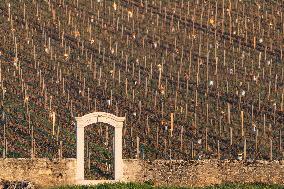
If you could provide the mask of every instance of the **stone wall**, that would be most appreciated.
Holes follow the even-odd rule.
[[[266,161],[257,161],[253,163],[234,161],[203,160],[197,161],[172,161],[158,160],[151,162],[135,160],[124,160],[124,180],[126,181],[141,182],[150,181],[157,185],[163,185],[168,186],[172,185],[179,186],[202,186],[233,182],[244,183],[271,183],[284,185],[284,161],[274,161],[270,162]]]
[[[69,184],[75,184],[76,159],[63,159],[59,160],[39,159],[41,158],[34,159],[30,159],[20,158],[16,159],[10,158],[5,159],[0,159],[0,179],[8,180],[13,181],[18,181],[25,180],[30,181],[37,186],[41,186],[42,187],[58,185]]]
[[[123,169],[123,181],[128,182],[143,182],[150,181],[157,185],[161,185],[168,186],[172,185],[179,186],[200,186],[218,184],[231,182],[248,183],[254,183],[258,182],[265,183],[275,183],[284,185],[284,161],[274,161],[270,162],[266,161],[257,161],[253,163],[249,163],[237,161],[202,160],[198,161],[174,161],[156,160],[152,162],[139,160],[123,160],[124,164]],[[76,184],[75,180],[76,166],[76,159],[63,159],[59,160],[39,159],[8,159],[0,159],[0,179],[16,181],[25,180],[30,181],[37,186],[47,187],[47,186]]]

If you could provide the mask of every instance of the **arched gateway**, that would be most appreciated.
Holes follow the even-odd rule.
[[[114,168],[115,180],[118,181],[122,179],[123,173],[122,149],[122,130],[125,117],[118,117],[112,114],[104,112],[95,112],[88,114],[81,117],[76,117],[77,135],[77,165],[76,178],[77,182],[84,181],[84,127],[94,123],[96,123],[100,122],[108,124],[114,127],[115,128],[114,147],[114,154],[115,158],[114,163]]]

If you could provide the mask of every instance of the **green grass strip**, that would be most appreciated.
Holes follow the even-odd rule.
[[[103,184],[92,186],[75,186],[77,185],[71,186],[67,186],[55,187],[51,189],[284,189],[284,186],[278,185],[270,185],[258,183],[254,184],[227,184],[217,185],[205,187],[156,187],[148,183],[141,184],[137,183],[117,183],[113,184]]]

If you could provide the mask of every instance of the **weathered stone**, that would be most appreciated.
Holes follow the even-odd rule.
[[[219,184],[228,182],[251,183],[271,183],[284,184],[284,166],[283,161],[273,161],[269,162],[261,161],[256,161],[252,163],[242,162],[244,161],[213,160],[191,161],[175,161],[157,160],[153,161],[131,160],[124,160],[123,181],[130,182],[150,182],[156,185],[194,186],[201,186]],[[76,166],[76,159],[48,160],[50,159],[0,159],[0,188],[5,188],[7,181],[28,181],[32,183],[36,186],[42,187],[60,185],[67,185],[75,184]]]
[[[71,184],[75,183],[76,159],[61,159],[60,161],[47,159],[30,159],[20,158],[16,159],[8,158],[6,159],[0,159],[0,178],[6,181],[25,181],[23,180],[29,181],[33,183],[37,186],[41,186],[41,187],[58,185]],[[57,178],[60,173],[63,176],[59,179]]]
[[[0,184],[0,188],[3,189],[11,189],[9,188],[13,189],[11,188],[16,189],[34,189],[35,187],[31,182],[27,181],[15,181],[1,180]]]
[[[264,161],[252,162],[221,160],[213,160],[187,161],[175,161],[157,160],[152,162],[135,160],[137,161],[124,160],[124,181],[141,182],[146,182],[150,180],[154,181],[155,185],[163,185],[170,186],[168,185],[185,186],[199,186],[212,185],[230,182],[247,183],[254,183],[258,182],[265,183],[271,183],[284,184],[284,166],[278,161],[270,161],[272,162]]]

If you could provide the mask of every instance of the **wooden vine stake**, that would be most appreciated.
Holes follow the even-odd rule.
[[[230,105],[231,104],[227,103],[228,109],[228,123],[231,124],[231,116]]]
[[[270,139],[270,161],[274,160],[273,159],[273,142],[271,138]]]
[[[35,139],[33,139],[33,155],[34,159],[36,155],[36,146]]]
[[[208,129],[206,126],[205,133],[205,149],[207,153],[208,150]]]
[[[54,137],[55,133],[55,124],[56,118],[55,117],[55,113],[53,110],[52,117],[52,134]]]
[[[180,138],[180,149],[182,152],[183,148],[183,135],[184,129],[182,125],[181,129]]]
[[[244,138],[244,145],[243,154],[244,158],[243,156],[245,162],[247,156],[246,154],[248,153],[246,153],[247,151],[246,152],[247,148],[246,143],[246,138]]]
[[[191,159],[194,159],[195,152],[194,151],[194,144],[192,140],[191,143]]]
[[[284,110],[283,106],[284,108],[284,93],[282,93],[281,98],[280,110],[283,112]],[[284,90],[284,89],[283,88],[283,90]]]
[[[59,160],[60,159],[62,159],[62,141],[60,141],[60,145],[58,151]]]
[[[241,112],[241,132],[243,138],[244,136],[244,114],[242,110]]]
[[[172,113],[170,114],[171,122],[171,127],[170,132],[172,138],[173,133],[174,123],[174,113]]]
[[[91,167],[91,152],[89,152],[88,157],[88,168],[90,171]]]
[[[31,147],[32,145],[31,150],[31,158],[34,158],[35,157],[34,150],[35,152],[34,147],[34,131],[33,126],[32,124],[31,133]]]
[[[146,130],[147,134],[146,132],[147,135],[150,134],[149,122],[149,118],[147,114],[146,119]]]
[[[256,130],[255,143],[255,151],[257,154],[258,148],[258,129]]]
[[[138,135],[136,138],[137,143],[136,146],[137,144],[136,149],[136,159],[139,159],[140,155],[140,150],[139,149],[140,143],[140,139]]]
[[[282,134],[281,129],[280,127],[279,138],[279,148],[281,154],[282,151]]]
[[[233,144],[233,129],[234,128],[230,127],[230,146],[234,145]]]
[[[3,152],[3,158],[6,158],[7,152],[7,146],[6,131],[6,124],[4,124],[4,136],[3,147],[4,145]],[[2,119],[4,119],[4,114],[5,116],[4,112],[3,115]]]
[[[217,146],[218,149],[217,150],[218,159],[220,160],[220,141],[218,139]]]

